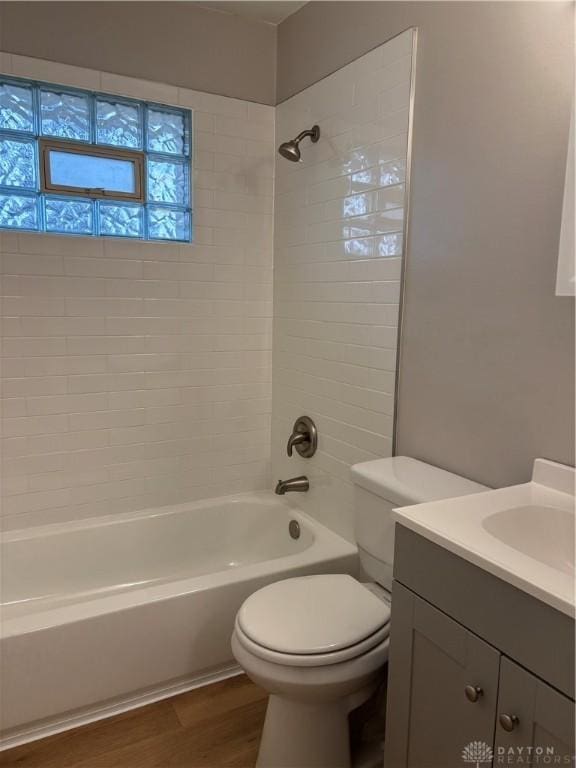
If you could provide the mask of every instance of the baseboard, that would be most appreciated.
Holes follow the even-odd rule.
[[[0,751],[5,750],[101,720],[201,687],[241,674],[242,670],[239,666],[233,665],[208,674],[191,678],[181,679],[171,684],[154,688],[100,705],[67,713],[63,716],[20,728],[13,729],[0,739]]]

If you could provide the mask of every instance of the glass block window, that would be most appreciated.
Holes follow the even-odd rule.
[[[32,230],[50,233],[190,242],[192,235],[191,194],[191,113],[187,110],[38,82],[0,78],[0,229]]]

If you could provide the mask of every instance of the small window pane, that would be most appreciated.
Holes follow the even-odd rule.
[[[35,142],[15,139],[0,138],[0,186],[9,186],[36,190],[36,175]]]
[[[119,102],[109,101],[99,99],[96,106],[97,114],[97,143],[137,149],[142,147],[140,106]]]
[[[82,141],[88,141],[90,137],[90,115],[88,99],[81,95],[48,91],[41,91],[41,128],[43,134],[51,136]]]
[[[97,156],[86,153],[69,152],[51,149],[48,153],[50,168],[50,186],[75,187],[82,189],[100,189],[129,194],[134,194],[136,190],[136,170],[134,161],[108,157]]]
[[[8,83],[0,84],[0,129],[8,130],[32,132],[34,127],[32,89]]]
[[[188,179],[187,168],[183,162],[155,159],[150,159],[148,163],[148,199],[157,202],[184,206],[187,202]]]
[[[38,221],[37,198],[34,196],[23,196],[12,194],[4,194],[0,193],[0,227],[37,230],[38,226]]]
[[[90,201],[47,198],[45,202],[45,219],[47,231],[56,232],[78,234],[93,234],[93,203]]]
[[[99,213],[100,233],[103,235],[123,237],[143,237],[143,208],[139,205],[133,205],[106,203],[101,202],[99,205]]]
[[[147,130],[147,137],[148,149],[155,152],[181,155],[185,154],[185,122],[182,114],[161,111],[150,108],[148,111]]]
[[[149,237],[153,239],[180,240],[187,240],[189,237],[189,216],[187,212],[156,206],[148,206],[148,219]]]

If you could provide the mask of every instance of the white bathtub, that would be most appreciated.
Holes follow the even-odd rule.
[[[229,644],[235,615],[242,601],[253,591],[270,582],[298,574],[330,572],[357,572],[357,548],[269,493],[229,497],[137,513],[10,532],[1,536],[2,609],[0,659],[3,747],[187,688],[235,670]],[[291,538],[288,527],[291,518],[300,522],[301,538]]]

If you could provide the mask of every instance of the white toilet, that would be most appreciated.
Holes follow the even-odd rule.
[[[279,581],[255,592],[244,603],[237,614],[232,642],[234,656],[250,678],[270,693],[268,707],[257,764],[258,768],[347,768],[350,764],[349,713],[368,700],[383,681],[388,654],[391,610],[389,591],[392,583],[393,535],[392,509],[400,506],[485,491],[484,486],[407,457],[395,457],[355,465],[351,470],[355,489],[355,529],[361,564],[369,583],[365,584],[345,574],[314,575]]]

